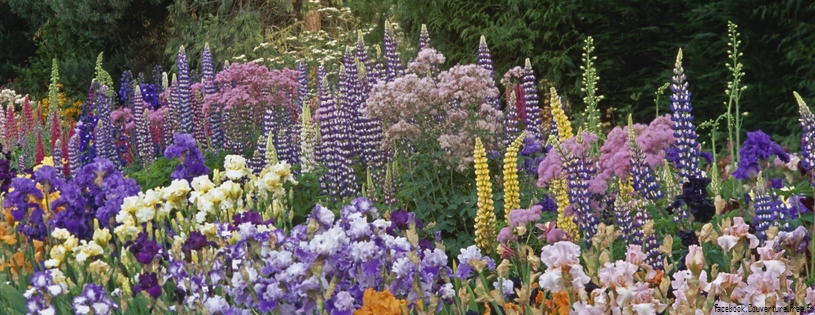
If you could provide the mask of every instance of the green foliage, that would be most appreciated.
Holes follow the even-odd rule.
[[[146,168],[133,173],[130,175],[143,190],[147,190],[158,187],[167,187],[171,182],[170,176],[178,162],[175,160],[170,160],[161,156],[153,162],[150,166]]]

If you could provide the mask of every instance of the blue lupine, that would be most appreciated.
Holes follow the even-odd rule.
[[[95,132],[95,140],[94,144],[98,156],[108,159],[118,168],[122,167],[114,142],[114,130],[112,130],[110,100],[109,93],[110,91],[107,85],[102,85],[99,89],[96,100],[96,106],[98,110],[99,120]]]
[[[403,67],[400,56],[397,50],[398,44],[392,26],[387,20],[386,22],[384,40],[384,48],[386,61],[385,70],[387,72],[386,81],[390,82],[396,78],[404,75]]]
[[[298,89],[298,113],[302,113],[303,106],[308,106],[308,71],[306,65],[303,61],[298,61],[297,65],[298,77],[298,83],[301,85]]]
[[[122,103],[127,106],[133,110],[131,106],[131,100],[135,92],[133,85],[133,76],[130,70],[125,70],[122,75],[120,88],[118,94],[119,92],[119,98]]]
[[[152,161],[153,145],[149,129],[148,117],[146,116],[147,110],[144,105],[145,103],[142,98],[141,89],[137,89],[133,99],[134,116],[136,136],[136,148],[138,151],[142,164],[146,168]]]
[[[579,229],[585,233],[585,237],[587,244],[591,244],[591,240],[597,231],[598,220],[593,214],[592,207],[590,203],[589,181],[593,172],[591,166],[586,164],[584,157],[577,157],[570,153],[565,153],[561,160],[565,161],[564,165],[567,175],[567,182],[569,189],[569,199],[574,208],[575,219]]]
[[[212,54],[208,43],[206,43],[202,52],[202,76],[204,83],[205,98],[210,97],[217,93],[217,87],[214,81],[215,78]],[[222,148],[224,144],[224,133],[221,126],[222,118],[221,107],[217,104],[211,104],[209,108],[209,119],[212,144],[212,148],[215,150]]]
[[[801,140],[801,164],[804,170],[809,173],[810,181],[811,185],[815,185],[815,180],[813,180],[813,168],[815,168],[815,116],[797,92],[793,92],[798,103],[800,116],[799,120],[803,132]]]
[[[361,120],[358,114],[362,101],[361,89],[362,89],[358,74],[356,61],[352,47],[347,47],[343,60],[345,72],[344,81],[345,92],[342,94],[343,98],[341,106],[350,120],[351,124],[343,126],[343,133],[349,133],[356,131],[361,131]],[[363,150],[361,142],[358,135],[349,139],[351,142],[351,155],[361,155]]]
[[[534,73],[529,59],[526,59],[524,70],[523,84],[524,92],[524,105],[526,113],[525,119],[526,117],[525,125],[527,133],[532,136],[536,140],[540,142],[544,140],[540,131],[541,125],[541,114],[539,105],[538,92],[536,85]]]
[[[675,141],[674,146],[677,152],[677,167],[679,175],[684,181],[691,177],[700,178],[702,177],[701,171],[698,166],[698,161],[700,154],[700,149],[697,141],[696,126],[693,125],[692,106],[690,100],[691,93],[688,90],[688,85],[682,64],[682,53],[681,48],[678,54],[672,79],[671,89],[673,93],[671,97],[671,105],[673,126]],[[687,213],[680,214],[680,219],[687,217]]]
[[[364,73],[360,71],[360,80],[363,84],[362,97],[364,103],[370,90],[377,82],[377,78],[370,62],[370,58],[368,52],[368,48],[365,44],[363,36],[361,31],[358,32],[355,54],[358,62],[364,67]]]
[[[642,194],[646,199],[654,201],[663,197],[664,195],[650,167],[645,161],[645,156],[643,152],[636,141],[633,130],[633,124],[630,115],[629,117],[629,139],[628,144],[630,156],[630,173],[633,178],[633,188]]]
[[[70,176],[73,177],[76,173],[81,167],[80,144],[80,138],[78,133],[71,136],[68,145],[68,160]]]
[[[478,48],[478,52],[477,61],[478,66],[486,70],[490,71],[490,77],[495,81],[495,76],[493,63],[491,57],[491,55],[484,36],[482,34]],[[494,97],[490,97],[485,101],[495,109],[500,109],[499,95]],[[494,81],[492,86],[497,87],[496,82]]]
[[[633,229],[633,218],[631,214],[631,207],[628,201],[626,201],[622,196],[618,196],[615,200],[614,207],[615,224],[620,228],[621,233],[621,237],[626,245],[630,245],[633,238],[632,227]]]
[[[161,66],[161,65],[158,64],[153,67],[152,72],[152,83],[155,87],[156,88],[156,92],[159,94],[164,92],[162,82],[163,70]]]
[[[82,110],[80,120],[77,124],[79,139],[79,153],[81,154],[79,167],[89,163],[95,158],[96,154],[95,146],[93,145],[94,139],[94,132],[98,120],[94,112],[96,95],[100,85],[94,81],[89,89],[86,100],[85,106],[82,106]]]
[[[194,134],[193,110],[192,110],[190,86],[190,74],[188,61],[184,46],[180,46],[177,57],[178,80],[176,87],[177,106],[176,107],[180,124],[180,132],[186,134]]]

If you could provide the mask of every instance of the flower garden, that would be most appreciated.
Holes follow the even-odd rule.
[[[345,50],[337,74],[301,63],[294,69],[271,69],[256,62],[215,62],[207,45],[201,56],[188,56],[180,46],[175,73],[156,68],[151,79],[126,72],[118,83],[99,64],[85,100],[73,102],[62,97],[56,59],[48,99],[35,100],[7,88],[0,93],[0,179],[4,212],[0,230],[0,314],[461,314],[659,314],[802,313],[815,311],[815,253],[812,187],[815,182],[815,118],[802,95],[789,95],[800,110],[801,150],[792,153],[761,131],[742,125],[738,102],[743,89],[738,34],[731,23],[728,66],[732,73],[725,112],[715,121],[694,122],[690,78],[684,74],[682,50],[678,50],[669,91],[670,110],[649,122],[612,126],[601,123],[592,38],[587,39],[582,62],[585,112],[572,112],[556,87],[538,82],[529,62],[501,74],[494,73],[487,39],[481,37],[476,64],[447,66],[425,30],[419,39],[417,56],[400,56],[394,29],[386,27],[381,54],[361,41]],[[698,141],[698,130],[718,128],[726,124],[725,150]],[[200,58],[201,69],[190,69],[189,58]]]

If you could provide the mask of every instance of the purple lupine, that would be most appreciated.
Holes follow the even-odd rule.
[[[175,75],[173,75],[172,84],[167,88],[166,94],[168,99],[167,103],[164,107],[164,112],[162,124],[162,143],[164,148],[171,146],[173,139],[173,134],[176,133],[176,124],[178,117],[178,105],[176,89],[177,91],[177,79]]]
[[[340,107],[345,111],[351,124],[343,126],[343,133],[351,133],[355,131],[359,132],[362,128],[362,120],[359,114],[359,109],[362,104],[362,97],[361,92],[363,89],[361,85],[365,83],[359,81],[357,63],[352,49],[349,45],[346,50],[343,60],[345,73],[344,80],[344,84],[345,90],[343,96],[343,101]],[[350,136],[351,146],[351,155],[361,155],[364,149],[359,136],[361,135]],[[362,161],[366,162],[365,157]]]
[[[630,173],[633,178],[633,188],[642,194],[646,199],[654,201],[663,197],[664,193],[660,188],[659,183],[654,176],[651,169],[645,160],[645,155],[639,146],[634,135],[632,122],[629,118],[629,139],[628,143],[630,159]]]
[[[127,106],[133,110],[131,100],[135,92],[133,85],[133,76],[131,70],[125,70],[122,74],[121,83],[120,88],[118,94],[120,102]]]
[[[360,73],[360,80],[362,87],[361,95],[363,105],[367,98],[368,94],[373,86],[377,83],[377,78],[371,65],[368,52],[368,48],[365,44],[362,31],[358,31],[357,38],[355,55],[357,60],[364,68],[364,73]]]
[[[55,150],[52,151],[53,162],[56,169],[57,173],[60,178],[64,178],[64,168],[62,152],[61,148],[62,148],[62,139],[57,139],[54,146]]]
[[[491,77],[494,80],[495,76],[493,64],[491,57],[491,55],[484,36],[482,34],[478,48],[478,52],[477,61],[478,66],[489,71],[490,71]],[[491,106],[496,109],[500,109],[500,105],[499,96],[497,95],[492,97],[488,97],[486,101]],[[493,86],[497,87],[495,80]]]
[[[779,223],[783,213],[787,211],[782,208],[786,206],[782,203],[774,193],[772,197],[767,191],[764,186],[763,180],[759,180],[756,186],[755,195],[753,202],[755,215],[752,224],[756,230],[755,235],[762,243],[767,240],[767,235],[766,233],[770,226],[773,225],[781,227]]]
[[[334,102],[333,97],[330,92],[330,89],[327,85],[327,77],[325,67],[322,65],[318,67],[317,76],[318,83],[317,86],[317,91],[319,99],[318,107],[315,112],[314,119],[319,126],[322,127],[322,117],[326,115],[329,110],[333,110]],[[323,97],[327,89],[329,93],[324,97],[331,97],[331,102],[330,104],[324,101]]]
[[[799,120],[803,132],[801,140],[801,164],[803,168],[809,175],[810,183],[815,186],[815,175],[812,170],[815,169],[815,117],[808,106],[805,103],[798,93],[794,93],[798,103],[800,116]]]
[[[306,103],[308,102],[308,71],[306,65],[303,61],[298,61],[297,64],[298,78],[298,82],[300,86],[298,90],[298,113],[302,113],[303,106],[310,106]]]
[[[217,93],[217,87],[214,81],[215,75],[212,55],[208,43],[206,43],[202,52],[202,76],[204,84],[205,97],[211,97]],[[211,104],[208,111],[209,115],[209,121],[211,134],[212,146],[213,150],[218,150],[224,146],[224,134],[221,126],[222,118],[221,108],[215,104]]]
[[[160,64],[157,64],[153,67],[152,72],[152,83],[156,89],[156,92],[159,94],[164,92],[162,82],[163,70]]]
[[[75,133],[70,139],[68,145],[68,161],[70,176],[73,177],[81,166],[80,138],[78,133]]]
[[[664,260],[661,253],[659,251],[660,244],[655,233],[650,233],[644,241],[645,243],[643,251],[646,255],[645,263],[652,267],[655,270],[664,270]]]
[[[333,158],[335,149],[333,139],[336,137],[332,134],[335,130],[332,125],[335,121],[336,110],[333,94],[328,87],[327,79],[323,77],[320,85],[319,94],[319,107],[317,111],[317,115],[321,134],[321,140],[316,153],[316,159],[318,163],[322,163],[327,167],[329,174],[338,168],[337,160]],[[326,174],[320,181],[320,187],[323,194],[327,195],[336,190],[336,182]]]
[[[122,166],[114,143],[114,130],[112,130],[110,100],[109,95],[110,91],[107,85],[102,85],[99,89],[96,100],[96,106],[98,111],[99,119],[95,132],[95,140],[93,144],[96,148],[97,155],[107,159],[114,163],[117,168]]]
[[[516,96],[514,91],[509,91],[507,98],[507,104],[505,112],[504,129],[504,137],[503,142],[505,147],[509,147],[514,140],[520,132],[519,127],[519,119],[517,111],[517,107],[515,106],[516,100]]]
[[[96,149],[92,144],[94,141],[94,133],[98,119],[94,112],[96,95],[100,85],[94,81],[90,87],[87,96],[85,106],[82,106],[82,110],[80,120],[77,124],[77,135],[79,135],[79,145],[78,149],[80,154],[81,154],[79,167],[80,167],[89,163],[96,157]]]
[[[700,149],[697,140],[696,127],[693,123],[693,116],[691,115],[692,107],[690,100],[691,93],[688,90],[688,85],[682,64],[682,51],[680,50],[676,61],[672,79],[671,89],[673,93],[670,98],[672,103],[671,105],[673,126],[675,141],[674,145],[677,155],[676,163],[678,172],[683,181],[687,181],[689,177],[702,178],[702,173],[698,166],[698,161],[700,154]],[[681,212],[680,219],[687,217],[687,212]]]
[[[147,110],[144,105],[145,105],[140,88],[135,90],[135,94],[132,100],[134,105],[132,105],[135,124],[135,130],[136,148],[139,154],[143,167],[147,167],[152,161],[153,144],[150,138],[149,126],[148,123]]]
[[[386,61],[385,70],[387,72],[386,77],[386,81],[390,82],[396,78],[404,75],[403,65],[397,48],[398,44],[396,38],[393,28],[390,23],[386,21],[384,37],[384,48]]]
[[[180,46],[177,57],[178,80],[176,86],[175,94],[178,99],[176,108],[178,111],[178,116],[180,124],[180,132],[187,134],[194,134],[193,110],[191,102],[190,79],[191,81],[189,66],[184,46]]]
[[[352,113],[356,114],[356,111],[350,107],[353,102],[345,102],[337,106],[334,118],[337,121],[330,126],[336,130],[329,131],[334,138],[332,139],[335,146],[334,157],[339,162],[338,177],[332,178],[338,182],[338,189],[335,196],[339,199],[346,197],[354,196],[359,193],[359,189],[352,159],[356,151],[356,140],[357,136],[353,133],[352,125],[354,121],[354,117]],[[353,77],[357,77],[354,72]],[[349,90],[348,93],[354,93]],[[352,75],[345,74],[349,77]],[[357,69],[354,65],[353,69]]]
[[[420,51],[426,48],[429,48],[430,38],[429,33],[425,24],[422,24],[421,27],[418,47]]]
[[[592,171],[589,166],[585,162],[584,157],[577,157],[570,153],[566,153],[564,167],[567,173],[567,181],[569,189],[569,199],[573,207],[575,215],[575,219],[579,229],[585,233],[585,237],[587,244],[591,244],[591,238],[596,234],[597,230],[598,220],[593,214],[590,199],[590,193],[588,189]]]
[[[624,200],[623,196],[618,196],[615,200],[614,207],[614,211],[615,221],[616,225],[620,228],[621,233],[621,237],[626,245],[630,245],[632,240],[632,223],[631,206],[629,202]]]
[[[524,93],[523,97],[526,114],[525,127],[528,134],[532,136],[536,140],[540,142],[545,141],[543,140],[540,128],[542,123],[538,97],[538,90],[536,86],[536,81],[533,69],[532,69],[530,60],[527,57],[523,71],[524,71],[523,84]]]

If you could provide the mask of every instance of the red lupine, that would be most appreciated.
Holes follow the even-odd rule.
[[[44,143],[43,145],[42,134],[38,133],[37,143],[36,147],[35,164],[38,165],[41,163],[45,156]]]

